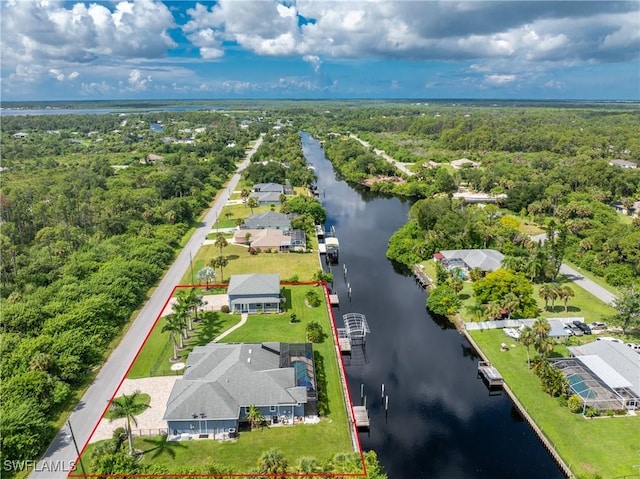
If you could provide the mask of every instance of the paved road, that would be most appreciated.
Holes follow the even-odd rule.
[[[607,304],[612,304],[615,299],[615,295],[584,276],[574,269],[563,263],[560,268],[560,273],[562,274],[573,282],[578,286],[584,289]]]
[[[240,180],[240,173],[249,163],[251,157],[262,143],[262,135],[247,153],[246,159],[241,163],[224,191],[218,197],[202,222],[162,279],[153,294],[147,301],[131,325],[125,336],[102,367],[94,381],[69,417],[79,449],[83,447],[88,440],[94,427],[98,422],[109,401],[116,390],[152,326],[156,318],[162,311],[165,303],[172,291],[189,267],[191,258],[198,250],[212,229],[223,207]],[[62,479],[67,477],[68,465],[77,458],[77,454],[66,425],[58,433],[38,464],[30,475],[30,479]],[[77,474],[83,472],[78,468]]]
[[[406,167],[404,163],[399,162],[387,154],[382,150],[373,148],[375,154],[382,157],[388,162],[404,173],[408,176],[413,176],[415,173],[410,170]],[[371,145],[367,142],[361,139],[353,134],[348,135],[359,142],[367,148],[371,148]]]

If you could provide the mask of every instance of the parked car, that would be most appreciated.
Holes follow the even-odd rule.
[[[564,326],[564,329],[568,331],[570,335],[581,336],[585,334],[582,329],[581,329],[577,326],[571,323],[569,323]]]
[[[583,322],[578,320],[574,320],[573,322],[573,326],[574,325],[580,329],[585,334],[592,334],[592,332],[590,328]]]
[[[599,336],[595,339],[598,341],[607,341],[616,342],[622,344],[623,344],[623,341],[617,338],[604,336]]]
[[[606,330],[607,328],[606,324],[602,322],[593,322],[588,325],[592,331],[595,330]]]
[[[633,350],[639,353],[640,353],[640,344],[636,343],[626,343],[626,346],[630,347]]]

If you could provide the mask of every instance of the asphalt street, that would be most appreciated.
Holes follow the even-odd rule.
[[[225,189],[217,198],[202,222],[166,273],[131,325],[125,336],[109,357],[100,370],[94,381],[71,414],[69,418],[77,444],[80,450],[88,440],[93,429],[100,419],[111,398],[116,390],[172,291],[189,267],[192,256],[196,253],[214,226],[217,219],[240,179],[240,173],[249,163],[250,158],[261,145],[263,137],[261,136],[247,153],[245,160],[241,163]],[[69,464],[76,460],[77,455],[67,424],[58,433],[41,459],[34,468],[29,477],[33,479],[63,479],[69,474]],[[83,474],[79,466],[75,474]]]

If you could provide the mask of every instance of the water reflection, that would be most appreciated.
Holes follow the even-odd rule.
[[[328,213],[327,227],[335,226],[340,242],[340,264],[333,266],[334,280],[333,290],[340,296],[340,308],[335,310],[337,319],[347,312],[359,312],[366,315],[372,331],[367,340],[366,356],[353,357],[346,368],[354,402],[359,404],[360,386],[364,386],[372,426],[370,434],[361,434],[363,447],[377,452],[391,478],[559,478],[563,476],[527,425],[512,417],[512,404],[505,395],[491,398],[482,381],[478,379],[475,354],[470,346],[445,318],[432,318],[425,308],[426,295],[407,271],[384,258],[388,240],[394,231],[406,222],[410,202],[394,198],[383,198],[360,187],[352,187],[337,179],[318,142],[302,133],[304,152],[308,162],[314,166],[318,179],[320,198]],[[389,398],[389,410],[386,418],[381,396],[382,383]],[[347,284],[352,288],[352,298],[348,299]],[[348,268],[345,278],[343,264]]]

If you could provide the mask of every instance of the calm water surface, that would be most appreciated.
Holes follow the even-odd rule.
[[[340,243],[340,263],[333,267],[335,291],[339,294],[341,303],[334,311],[338,324],[343,313],[356,312],[366,314],[372,333],[367,339],[366,352],[355,353],[347,366],[349,385],[355,404],[360,403],[360,388],[363,383],[371,422],[371,434],[361,433],[360,438],[365,450],[375,450],[391,479],[418,478],[480,478],[559,479],[564,477],[526,423],[519,416],[506,396],[490,396],[482,381],[477,378],[477,357],[466,340],[446,322],[433,320],[425,308],[426,294],[411,277],[397,271],[385,255],[388,239],[406,221],[410,203],[396,198],[382,198],[338,181],[318,142],[306,134],[302,134],[303,148],[307,161],[315,167],[321,199],[328,213],[327,227],[335,226]],[[386,419],[381,399],[381,386],[384,382],[390,408]],[[348,280],[352,290],[351,303],[345,289]],[[347,265],[347,280],[343,275],[343,264]]]

